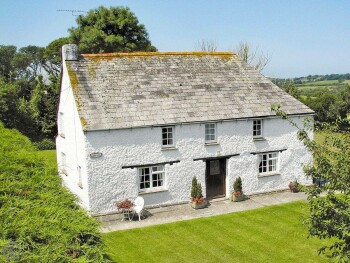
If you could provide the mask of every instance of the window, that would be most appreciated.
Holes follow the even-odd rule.
[[[205,124],[205,142],[216,142],[216,124],[214,123],[209,123]]]
[[[83,188],[82,183],[82,177],[81,170],[81,166],[79,166],[77,167],[78,173],[78,186],[82,189]]]
[[[68,175],[67,172],[66,168],[67,164],[66,161],[66,157],[65,153],[61,152],[61,172],[66,175]]]
[[[139,188],[142,192],[143,191],[150,189],[157,189],[163,186],[164,186],[164,167],[165,166],[161,165],[159,166],[155,166],[149,167],[139,168],[138,172],[139,174]]]
[[[253,120],[253,137],[262,137],[262,120]]]
[[[278,170],[278,153],[276,152],[271,153],[259,154],[259,174],[270,173],[277,172]]]
[[[59,129],[59,134],[61,137],[65,137],[64,128],[64,113],[60,112],[59,115],[59,121],[58,125]]]
[[[210,168],[210,175],[215,175],[220,174],[220,160],[214,160],[209,162],[211,163],[209,164]]]
[[[174,127],[163,127],[162,130],[162,146],[166,147],[170,147],[174,145]]]

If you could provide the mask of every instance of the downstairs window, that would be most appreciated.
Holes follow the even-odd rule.
[[[139,179],[139,191],[156,190],[162,188],[164,185],[165,174],[164,171],[164,165],[159,165],[157,166],[146,167],[140,168],[138,169]]]
[[[278,152],[271,152],[273,153],[269,153],[259,154],[258,159],[259,157],[259,175],[262,175],[270,173],[277,173],[278,171],[278,156],[279,158]]]

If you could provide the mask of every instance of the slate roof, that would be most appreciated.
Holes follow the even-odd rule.
[[[268,79],[239,59],[234,53],[222,52],[156,52],[152,53],[130,53],[86,54],[80,55],[77,61],[66,61],[67,68],[79,113],[84,130],[116,129],[145,126],[233,119],[258,117],[275,115],[271,110],[271,104],[278,103],[282,105],[281,109],[290,114],[313,114],[312,110],[276,86]]]

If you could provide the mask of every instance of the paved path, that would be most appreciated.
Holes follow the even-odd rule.
[[[307,197],[305,193],[292,193],[288,191],[280,192],[256,196],[252,196],[247,200],[243,202],[232,202],[228,200],[219,200],[211,201],[210,205],[206,208],[198,210],[192,209],[189,204],[178,205],[152,209],[149,210],[149,216],[141,221],[122,221],[119,219],[102,223],[102,232],[106,233],[109,232],[143,227],[174,222],[178,221],[194,219],[195,218],[207,217],[224,214],[255,209],[257,208],[302,200],[306,200]]]

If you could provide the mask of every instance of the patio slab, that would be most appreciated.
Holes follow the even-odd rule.
[[[292,193],[288,191],[284,191],[282,192],[276,192],[262,195],[250,196],[248,200],[241,202],[232,202],[226,199],[212,200],[207,208],[196,210],[192,209],[189,204],[185,204],[165,207],[150,209],[146,211],[147,217],[139,221],[135,219],[134,221],[121,221],[121,217],[111,221],[102,222],[101,231],[105,233],[136,228],[140,228],[150,226],[168,223],[198,218],[207,217],[243,211],[250,210],[262,207],[302,200],[307,201],[307,196],[304,192],[296,193]]]

